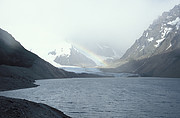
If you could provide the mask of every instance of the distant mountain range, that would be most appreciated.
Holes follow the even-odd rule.
[[[121,59],[115,61],[114,64],[115,66],[116,64],[116,68],[110,71],[123,72],[125,72],[138,73],[143,76],[149,76],[170,77],[180,77],[180,5],[176,5],[175,7],[168,12],[164,12],[161,16],[152,23],[147,30],[145,30],[141,37],[137,40],[135,42],[126,52],[122,57]]]
[[[103,66],[102,63],[96,61],[94,57],[102,58],[100,59],[105,62],[105,61],[109,62],[118,58],[120,58],[119,57],[115,51],[109,46],[101,44],[96,44],[92,46],[88,47],[85,48],[87,49],[83,49],[83,50],[78,47],[77,47],[72,44],[71,45],[71,46],[67,48],[60,47],[54,50],[47,53],[46,60],[52,64],[58,67],[63,66],[70,66],[87,67],[94,67]]]

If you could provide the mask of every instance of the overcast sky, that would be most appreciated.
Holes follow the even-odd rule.
[[[99,41],[104,42],[119,48],[120,50],[124,51],[128,48],[140,37],[144,30],[146,30],[151,23],[155,19],[165,11],[167,11],[174,7],[174,5],[179,4],[180,2],[179,0],[0,0],[0,27],[5,30],[11,33],[25,48],[29,49],[33,49],[34,52],[38,54],[48,50],[50,51],[63,46],[63,41],[80,42],[87,43],[90,41],[95,43]]]

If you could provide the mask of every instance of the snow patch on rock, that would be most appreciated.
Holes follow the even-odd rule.
[[[140,51],[141,51],[146,47],[144,45],[143,45]]]
[[[157,44],[153,46],[158,47],[159,47],[160,44],[165,38],[161,39],[160,39],[156,41],[157,43]]]
[[[180,18],[178,16],[176,19],[167,23],[167,24],[172,25],[176,25],[179,21],[180,23]]]
[[[152,37],[148,39],[147,38],[148,42],[151,42],[155,39]]]
[[[171,42],[170,44],[166,50],[168,50],[171,46],[172,48],[172,46]]]
[[[178,30],[180,25],[180,18],[178,16],[176,19],[167,23],[168,24],[173,26],[176,25],[176,29]]]
[[[162,39],[156,40],[157,44],[153,46],[158,47],[159,47],[160,44],[166,37],[172,29],[172,28],[165,27],[161,27],[161,32],[160,30],[161,34],[161,38]]]
[[[165,27],[163,32],[161,34],[161,38],[165,38],[166,35],[167,37],[167,35],[172,29],[173,28],[169,28]]]

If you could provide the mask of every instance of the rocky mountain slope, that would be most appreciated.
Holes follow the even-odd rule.
[[[130,60],[134,59],[136,60],[146,58],[159,54],[174,50],[180,48],[180,42],[179,38],[180,30],[180,5],[176,5],[173,9],[168,12],[164,12],[163,14],[150,25],[148,29],[144,31],[143,35],[137,40],[135,42],[126,52],[121,59],[126,60]]]
[[[180,76],[180,49],[177,49],[166,53],[164,53],[150,57],[151,58],[146,58],[138,60],[133,60],[126,62],[128,63],[123,64],[120,66],[116,68],[105,69],[103,70],[108,72],[125,73],[135,73],[141,75],[139,76],[154,77],[174,77],[179,78]]]
[[[176,5],[175,7],[168,12],[164,12],[161,16],[152,23],[147,30],[145,30],[142,36],[137,40],[135,42],[126,52],[121,59],[116,62],[116,64],[120,64],[121,65],[112,71],[121,72],[125,72],[138,73],[142,76],[148,76],[169,77],[180,77],[180,46],[180,5]]]

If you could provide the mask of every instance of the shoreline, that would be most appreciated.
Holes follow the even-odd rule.
[[[70,118],[70,117],[64,114],[64,113],[57,109],[52,107],[45,104],[39,103],[35,103],[35,102],[22,99],[13,98],[5,97],[0,95],[0,118],[10,118],[8,117],[19,118],[30,117],[37,118],[41,117],[46,118],[44,114],[48,115],[47,116],[47,118]],[[41,79],[37,79],[30,81],[25,80],[21,78],[17,78],[5,77],[0,76],[0,92],[10,91],[12,90],[25,89],[32,88],[40,86],[40,85],[35,84],[35,81],[38,80],[47,80],[47,78]],[[69,79],[78,78],[82,78],[86,76],[86,78],[92,78],[97,77],[101,78],[103,76],[99,76],[91,74],[82,73],[80,77],[59,78],[52,78],[55,79]],[[42,116],[34,117],[40,112],[34,111],[32,110],[32,106],[30,105],[34,105],[33,108],[37,109],[41,109],[41,114]],[[27,116],[29,115],[29,114],[30,113],[35,116]],[[26,111],[22,112],[25,107]],[[45,113],[48,111],[52,111],[48,113],[50,114]],[[26,104],[31,104],[27,106]],[[54,114],[59,114],[57,115],[52,115]],[[20,102],[15,102],[18,101]],[[44,107],[39,107],[42,106]],[[23,109],[18,109],[21,108]],[[51,79],[50,77],[49,79]],[[87,76],[88,75],[90,76]],[[12,102],[9,102],[10,101]]]
[[[50,78],[46,78],[36,79],[30,80],[22,78],[20,78],[6,77],[0,76],[0,91],[4,91],[15,90],[28,88],[37,87],[40,85],[36,85],[35,82],[36,80],[40,80],[55,79],[65,79],[80,78],[92,78],[99,77],[97,78],[107,77],[111,77],[109,76],[102,76],[94,74],[83,73],[79,73],[81,74],[77,74],[76,76],[71,76],[60,78],[61,77]]]
[[[26,117],[33,118],[41,118],[70,118],[70,117],[66,115],[62,112],[52,107],[45,104],[39,103],[37,103],[23,99],[10,98],[8,97],[0,96],[0,118],[22,118]]]
[[[70,117],[66,115],[61,111],[45,104],[33,102],[34,101],[30,101],[23,99],[11,98],[3,96],[0,95],[0,118],[25,118],[23,117],[38,118],[40,117],[45,118],[70,118]],[[12,90],[25,89],[37,87],[40,86],[35,84],[35,81],[22,81],[21,79],[5,77],[0,77],[0,92],[10,91]],[[38,109],[36,110],[33,109]],[[44,78],[43,80],[45,80]],[[18,79],[18,83],[17,81]]]

